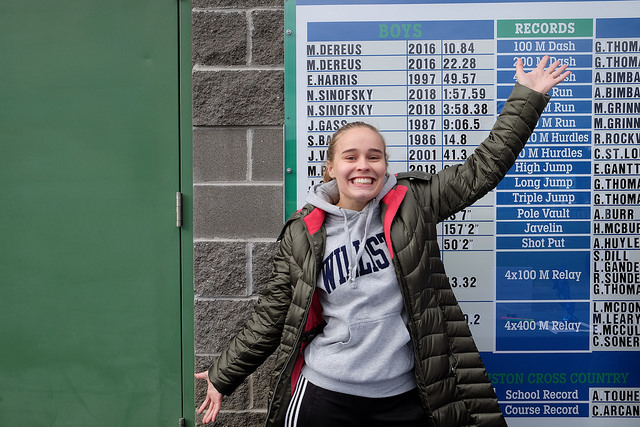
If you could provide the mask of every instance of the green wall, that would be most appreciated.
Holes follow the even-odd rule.
[[[140,0],[132,1],[64,0],[49,2],[27,0],[0,4],[0,100],[0,325],[0,425],[176,425],[181,417],[193,419],[192,282],[190,60],[190,3],[173,0]],[[176,227],[176,191],[184,193],[184,227]]]

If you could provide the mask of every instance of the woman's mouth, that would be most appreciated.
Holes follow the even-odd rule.
[[[353,181],[354,184],[365,184],[365,185],[374,183],[372,178],[365,178],[359,177],[361,178],[354,178]]]

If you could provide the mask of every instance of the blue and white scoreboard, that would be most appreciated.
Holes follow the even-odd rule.
[[[301,0],[285,3],[286,192],[287,214],[301,206],[310,186],[321,181],[326,148],[333,132],[346,122],[361,120],[377,126],[387,141],[391,172],[417,170],[434,173],[464,160],[487,136],[515,82],[515,59],[522,58],[527,69],[534,68],[545,54],[568,65],[573,74],[549,94],[553,97],[518,161],[496,190],[440,225],[440,249],[454,289],[481,353],[510,426],[538,426],[542,418],[552,426],[640,426],[640,1],[489,2],[473,1],[339,1]]]

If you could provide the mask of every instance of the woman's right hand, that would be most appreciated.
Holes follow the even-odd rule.
[[[207,392],[206,397],[202,404],[198,410],[198,414],[201,414],[206,408],[206,412],[202,421],[205,424],[210,422],[214,422],[220,410],[222,402],[223,395],[217,391],[212,383],[210,382],[207,371],[194,374],[196,379],[203,379],[207,381]]]

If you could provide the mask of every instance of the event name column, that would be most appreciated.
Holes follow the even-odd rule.
[[[498,187],[497,230],[497,314],[497,349],[514,351],[569,350],[589,350],[589,275],[590,237],[589,209],[591,181],[590,174],[591,81],[593,20],[588,19],[578,20],[523,20],[498,22],[499,50],[498,66],[500,83],[514,81],[513,66],[516,58],[521,58],[527,70],[536,67],[545,54],[550,54],[550,60],[568,64],[572,72],[568,79],[551,90],[551,100],[516,164]],[[499,98],[506,98],[510,86],[499,86]]]
[[[497,227],[496,346],[497,351],[589,351],[590,248],[591,154],[590,148],[592,112],[593,19],[554,19],[498,21],[498,85],[498,98],[507,98],[514,78],[513,66],[518,57],[522,60],[527,71],[537,67],[545,54],[550,56],[549,65],[555,61],[568,65],[571,71],[570,77],[550,91],[551,99],[515,165],[498,187]],[[540,400],[535,403],[541,414],[588,416],[588,391],[585,387],[567,395],[566,401],[550,404],[546,402],[540,389],[533,393]],[[566,391],[563,384],[545,386],[554,393]]]

